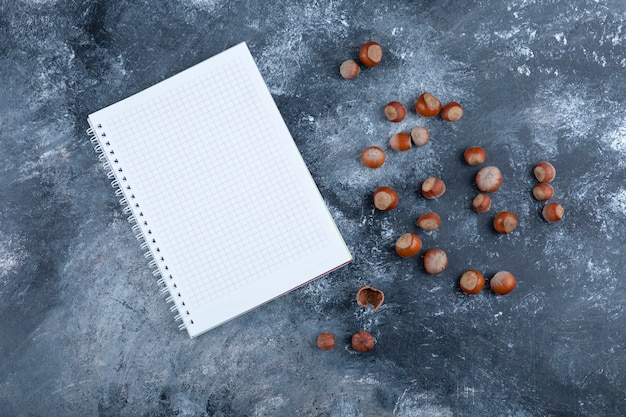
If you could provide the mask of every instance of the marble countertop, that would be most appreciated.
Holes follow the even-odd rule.
[[[626,4],[616,0],[549,2],[519,0],[463,2],[291,1],[278,4],[213,0],[140,1],[38,1],[0,2],[0,211],[0,416],[521,416],[623,416],[626,409],[626,256]],[[87,135],[87,115],[158,82],[245,40],[354,258],[353,263],[192,340],[176,326]],[[463,163],[462,152],[472,144],[484,147],[488,164],[499,167],[505,179],[489,213],[471,211],[476,168]],[[532,199],[533,166],[545,159],[557,168],[554,199],[565,207],[564,221],[550,225],[541,218],[543,203]],[[425,248],[440,247],[448,253],[449,267],[437,277],[425,273],[420,256],[402,260],[393,249],[396,238],[409,230],[421,236]],[[512,294],[497,296],[487,289],[472,297],[461,293],[457,282],[465,269],[479,269],[489,278],[498,270],[513,271],[519,282]],[[412,108],[418,95],[425,91],[464,105],[464,117],[456,123],[419,117]],[[352,80],[341,79],[338,66],[370,39],[382,44],[383,62]],[[429,144],[400,153],[388,147],[391,134],[423,124],[432,132]],[[383,184],[396,188],[403,204],[391,212],[377,212],[372,205],[372,191]],[[376,311],[356,305],[355,292],[365,283],[385,292],[385,304]],[[493,215],[502,209],[517,213],[520,223],[513,233],[501,236],[492,230]],[[361,150],[373,144],[387,150],[384,167],[372,171],[360,163]],[[374,350],[364,355],[349,348],[350,335],[365,328],[377,339]],[[432,176],[443,178],[448,191],[435,201],[418,195],[422,180]],[[405,120],[394,125],[383,118],[384,104],[399,100],[410,109]],[[437,231],[423,232],[414,224],[419,214],[432,210],[440,214],[443,223]],[[314,342],[322,331],[334,333],[338,345],[331,351],[319,351]]]

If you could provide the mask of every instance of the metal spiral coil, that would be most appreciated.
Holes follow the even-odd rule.
[[[115,190],[115,197],[123,197],[119,200],[123,214],[128,215],[127,220],[132,226],[132,230],[140,244],[140,249],[144,251],[144,257],[149,260],[148,265],[154,277],[158,278],[157,283],[161,292],[167,295],[166,302],[172,304],[169,311],[178,313],[175,317],[175,321],[183,321],[178,327],[180,331],[187,327],[182,315],[189,317],[191,313],[187,310],[183,311],[179,308],[179,304],[185,308],[185,304],[180,293],[173,294],[165,281],[174,279],[169,273],[166,278],[162,271],[168,270],[163,257],[156,257],[153,249],[159,251],[155,239],[148,239],[142,230],[142,226],[148,226],[147,222],[139,223],[133,208],[139,208],[139,203],[129,201],[137,199],[133,193],[129,196],[125,195],[125,190],[130,190],[131,188],[126,177],[117,178],[116,173],[124,172],[117,159],[110,161],[106,152],[112,155],[115,153],[106,137],[106,133],[102,131],[103,125],[97,125],[96,129],[90,128],[86,131],[102,166],[107,172],[107,178],[111,181],[111,185]],[[176,289],[176,284],[172,280],[172,287]],[[159,268],[159,263],[163,263],[163,268]],[[188,321],[193,325],[193,319]],[[143,212],[138,214],[143,217]],[[176,303],[175,298],[180,300]]]

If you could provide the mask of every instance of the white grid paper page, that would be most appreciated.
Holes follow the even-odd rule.
[[[146,91],[90,116],[92,126],[100,124],[113,155],[112,167],[123,190],[128,183],[127,198],[135,208],[134,215],[142,226],[142,232],[152,244],[151,249],[190,334],[194,336],[349,261],[350,256],[245,45],[241,44]]]

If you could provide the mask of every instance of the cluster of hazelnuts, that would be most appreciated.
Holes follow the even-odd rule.
[[[487,213],[491,208],[492,204],[490,195],[499,189],[503,180],[501,171],[495,166],[487,165],[479,169],[475,176],[475,183],[479,192],[472,201],[472,208],[477,213]],[[534,197],[540,201],[548,201],[555,193],[550,183],[555,177],[555,166],[544,160],[535,166],[533,171],[538,183],[533,190]],[[390,140],[390,147],[398,152],[410,149],[412,143],[421,146],[426,144],[430,135],[426,127],[415,127],[410,134],[402,133],[394,134]],[[435,275],[441,273],[447,268],[448,260],[444,250],[437,248],[433,248],[426,251],[423,258],[425,272]],[[399,256],[406,258],[417,255],[422,250],[422,242],[417,234],[410,232],[404,234],[397,239],[395,249]],[[398,195],[394,189],[388,186],[381,186],[374,191],[373,199],[374,205],[378,210],[385,211],[393,210],[398,204]],[[441,102],[430,93],[422,93],[416,102],[416,113],[429,118],[443,112]],[[509,271],[499,271],[489,281],[490,287],[495,294],[502,295],[512,292],[516,285],[516,278]],[[478,271],[473,269],[465,272],[458,281],[462,291],[467,294],[476,294],[482,290],[485,284],[484,276]],[[494,216],[493,223],[494,230],[501,234],[511,234],[519,224],[519,218],[511,211],[500,211]],[[385,163],[386,153],[381,147],[371,146],[362,151],[361,158],[364,165],[370,168],[379,168]],[[428,199],[438,198],[446,192],[446,185],[441,178],[431,177],[422,182],[421,195]],[[486,160],[486,152],[481,146],[473,146],[466,149],[463,155],[466,163],[471,166],[482,165]],[[422,230],[429,231],[436,230],[441,224],[441,218],[437,213],[428,212],[419,216],[416,223]],[[542,213],[544,219],[550,223],[562,220],[564,209],[560,204],[552,202],[544,206]],[[407,112],[400,103],[392,102],[385,107],[385,115],[389,121],[395,122],[403,120]],[[443,107],[449,111],[441,117],[449,121],[459,120],[463,113],[462,106],[455,101]]]
[[[368,285],[364,285],[357,291],[356,300],[358,305],[365,307],[372,305],[373,310],[377,310],[383,303],[384,299],[384,292]],[[352,335],[350,342],[352,349],[359,352],[366,352],[371,351],[374,347],[376,342],[372,334],[364,329]],[[322,350],[333,350],[336,344],[334,335],[329,332],[321,332],[317,338],[317,346]]]
[[[358,60],[366,67],[375,67],[382,61],[383,51],[379,43],[371,41],[362,45],[359,50],[359,56]],[[356,59],[347,59],[340,66],[340,74],[345,79],[354,79],[361,73],[361,67]]]

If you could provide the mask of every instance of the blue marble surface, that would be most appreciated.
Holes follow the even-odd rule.
[[[626,412],[626,284],[623,276],[626,269],[626,3],[615,0],[538,1],[518,0],[464,2],[440,1],[293,1],[276,4],[214,0],[139,1],[32,1],[0,1],[0,316],[0,416],[585,416],[623,416]],[[352,264],[192,340],[177,328],[85,132],[87,115],[164,79],[241,41],[246,41],[355,259]],[[464,148],[480,144],[505,177],[490,213],[478,215],[470,210],[476,169],[461,161]],[[532,199],[532,166],[543,159],[556,165],[555,197],[567,210],[563,222],[548,225],[539,215],[543,204]],[[392,250],[396,238],[408,230],[420,234],[425,248],[440,247],[448,253],[449,267],[439,276],[426,275],[420,257],[402,260]],[[518,287],[509,296],[496,297],[487,289],[471,298],[458,291],[458,278],[469,267],[490,275],[506,269],[518,276]],[[418,117],[411,108],[422,91],[464,104],[465,116],[456,124]],[[341,61],[356,57],[359,46],[372,39],[384,46],[384,61],[348,82],[338,75]],[[420,124],[430,128],[430,144],[398,154],[387,145],[391,134]],[[395,187],[401,204],[389,214],[374,211],[370,194],[381,184]],[[376,311],[356,305],[355,292],[365,283],[385,291],[385,304]],[[517,213],[521,225],[510,235],[496,235],[490,224],[496,211],[507,209]],[[421,182],[430,175],[444,178],[448,188],[443,197],[429,202],[418,195]],[[369,145],[382,146],[388,153],[387,163],[377,171],[364,168],[359,153]],[[362,355],[349,348],[349,335],[365,328],[378,340],[374,351]],[[419,232],[414,219],[428,209],[439,212],[444,222],[438,231]],[[410,111],[402,123],[390,124],[381,111],[388,101],[401,101]],[[321,330],[335,333],[338,347],[328,353],[318,350],[314,341]]]

